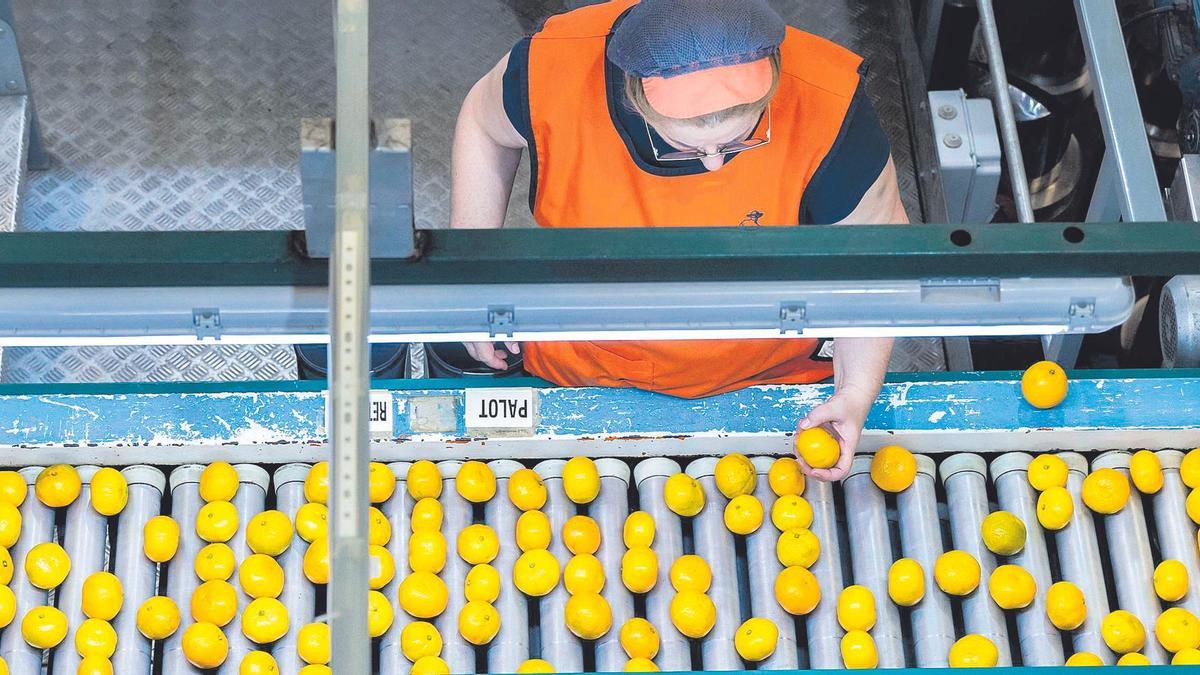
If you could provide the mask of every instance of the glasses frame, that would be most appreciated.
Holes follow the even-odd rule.
[[[752,137],[744,140],[720,145],[716,152],[708,153],[697,149],[676,151],[660,153],[654,143],[652,130],[644,116],[643,119],[651,149],[656,161],[663,162],[672,162],[702,160],[708,158],[739,153],[768,145],[771,141],[772,123],[771,106],[769,102],[766,108],[767,127],[763,138],[756,138]]]

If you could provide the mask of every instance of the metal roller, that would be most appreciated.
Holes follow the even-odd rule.
[[[903,555],[919,562],[924,575],[926,592],[923,599],[910,609],[916,667],[947,667],[949,650],[955,640],[953,613],[949,598],[938,590],[933,572],[936,560],[944,551],[935,487],[936,463],[928,455],[916,456],[917,471],[914,481],[910,488],[897,494],[897,505]]]
[[[81,480],[81,491],[79,496],[67,509],[65,533],[60,535],[65,550],[71,561],[71,571],[57,591],[56,604],[67,616],[68,633],[62,644],[73,645],[76,628],[86,619],[81,606],[83,581],[91,574],[104,569],[107,546],[107,517],[100,514],[91,506],[90,484],[93,476],[99,469],[95,466],[78,466],[77,470]],[[73,648],[56,650],[51,673],[66,675],[75,675],[81,658]]]
[[[1106,664],[1115,664],[1115,658],[1101,637],[1101,621],[1109,611],[1106,578],[1092,513],[1082,502],[1082,484],[1088,470],[1086,458],[1076,453],[1065,452],[1056,455],[1068,465],[1067,489],[1071,495],[1074,505],[1072,518],[1069,523],[1054,536],[1062,579],[1073,583],[1080,588],[1085,598],[1086,612],[1085,622],[1070,635],[1075,652],[1089,652],[1097,655]]]
[[[871,633],[877,648],[880,668],[897,668],[905,666],[903,638],[898,609],[888,596],[888,573],[894,557],[891,545],[884,493],[875,485],[870,476],[871,455],[859,455],[852,460],[851,468],[843,483],[845,497],[854,583],[868,587],[875,599],[877,618]]]
[[[112,572],[121,580],[124,594],[123,607],[111,623],[120,638],[111,660],[115,671],[127,675],[142,675],[151,672],[152,643],[138,632],[136,624],[137,610],[144,601],[156,594],[157,584],[157,565],[146,557],[143,548],[142,526],[151,518],[160,514],[163,493],[166,487],[165,477],[158,469],[148,466],[129,466],[122,471],[128,483],[129,497],[127,505],[119,515],[116,541],[113,555]]]
[[[520,512],[507,497],[508,480],[514,472],[523,467],[520,463],[510,460],[496,460],[488,463],[497,477],[497,495],[485,504],[485,522],[496,531],[500,544],[499,552],[492,564],[500,573],[501,583],[500,593],[494,605],[502,618],[499,632],[487,647],[488,673],[513,673],[529,656],[529,628],[526,597],[513,585],[513,570],[519,551],[512,536]]]
[[[772,457],[752,457],[758,478],[754,494],[763,505],[766,516],[761,526],[747,537],[747,561],[749,584],[747,592],[752,614],[772,621],[779,629],[779,639],[774,654],[758,664],[759,670],[793,670],[800,667],[798,655],[795,622],[792,616],[782,608],[775,598],[774,589],[775,580],[783,568],[774,550],[780,532],[772,524],[769,514],[776,498],[768,483],[768,471],[776,459]]]
[[[1063,665],[1064,658],[1060,633],[1047,617],[1045,594],[1053,582],[1044,533],[1037,517],[1036,497],[1028,479],[1028,467],[1032,457],[1026,453],[1006,453],[994,460],[990,466],[1000,508],[1012,513],[1025,524],[1027,536],[1024,548],[1009,559],[1011,563],[1020,566],[1031,574],[1036,582],[1037,590],[1030,605],[1016,614],[1016,620],[1023,666]]]
[[[402,675],[410,670],[407,659],[403,656],[400,645],[400,633],[412,619],[398,606],[398,587],[407,570],[408,541],[411,531],[411,514],[414,503],[406,488],[406,478],[410,462],[396,462],[387,465],[397,480],[397,486],[391,498],[379,507],[392,526],[392,536],[387,546],[396,567],[395,578],[380,591],[393,605],[395,618],[392,625],[379,641],[380,663],[380,675]],[[290,671],[280,669],[285,673]]]
[[[612,630],[597,641],[595,646],[596,668],[597,672],[614,672],[623,670],[627,658],[619,639],[619,631],[626,621],[634,617],[634,597],[623,584],[620,573],[621,561],[625,551],[623,540],[624,523],[629,513],[628,489],[631,476],[629,465],[621,460],[611,459],[598,459],[596,465],[600,476],[601,488],[597,497],[589,506],[589,513],[596,520],[601,532],[601,546],[596,555],[608,575],[602,594],[609,603],[613,616]]]
[[[239,565],[251,554],[249,547],[245,540],[245,529],[250,519],[264,510],[266,493],[269,486],[270,477],[266,470],[255,464],[235,464],[234,468],[239,478],[239,487],[232,502],[238,512],[238,529],[228,543],[234,553],[235,559]],[[259,648],[244,635],[241,628],[241,613],[252,600],[241,588],[236,577],[230,581],[237,588],[239,597],[239,609],[231,622],[224,627],[229,649],[228,658],[217,671],[219,675],[234,675],[238,672],[241,661],[247,653]]]
[[[27,467],[18,471],[28,484],[28,495],[20,508],[22,523],[20,536],[10,551],[14,564],[14,571],[10,586],[15,596],[17,611],[12,623],[0,635],[0,655],[6,663],[10,673],[40,673],[43,653],[29,646],[21,636],[20,623],[27,612],[34,607],[47,604],[48,593],[28,583],[24,570],[24,561],[30,549],[38,543],[53,541],[55,515],[54,510],[44,505],[34,494],[35,481],[43,467]]]
[[[679,464],[670,459],[657,457],[643,460],[634,467],[634,479],[641,509],[652,517],[657,528],[652,548],[658,558],[659,574],[655,587],[646,596],[646,618],[659,632],[661,647],[655,662],[663,672],[692,671],[689,640],[675,628],[670,616],[670,606],[674,593],[669,578],[670,565],[684,553],[681,521],[679,516],[666,507],[663,497],[664,484],[670,476],[680,471]]]
[[[1138,617],[1149,635],[1142,651],[1154,665],[1167,664],[1169,656],[1153,636],[1155,623],[1162,609],[1153,586],[1154,561],[1149,544],[1149,534],[1140,495],[1136,489],[1132,489],[1127,504],[1117,513],[1103,517],[1108,543],[1110,565],[1115,584],[1119,606]],[[1102,454],[1093,460],[1091,469],[1112,468],[1128,476],[1130,453],[1123,451],[1111,451]]]
[[[955,548],[967,552],[977,560],[981,569],[980,589],[961,600],[963,619],[967,632],[983,635],[994,643],[999,653],[998,666],[1012,666],[1011,648],[1003,611],[994,603],[986,589],[987,582],[996,565],[993,554],[983,546],[980,533],[982,521],[990,511],[985,478],[987,470],[986,462],[980,456],[972,454],[958,454],[945,459],[941,465],[942,480],[945,486],[950,515],[952,536]]]
[[[1165,450],[1157,453],[1163,472],[1163,487],[1154,497],[1154,513],[1159,545],[1163,559],[1175,559],[1181,561],[1188,572],[1188,578],[1192,581],[1186,595],[1176,603],[1200,617],[1200,592],[1194,589],[1193,585],[1200,582],[1200,558],[1196,544],[1196,527],[1187,514],[1184,506],[1189,490],[1183,483],[1179,473],[1179,468],[1184,455],[1181,451]]]
[[[449,590],[449,598],[446,610],[433,621],[442,636],[444,646],[442,656],[449,666],[450,673],[475,673],[475,648],[463,638],[458,629],[458,616],[465,603],[463,592],[468,565],[457,555],[455,546],[459,532],[471,524],[473,520],[472,505],[458,493],[455,482],[458,470],[462,463],[457,461],[438,462],[438,467],[443,478],[443,489],[440,499],[444,516],[442,533],[447,543],[446,565],[440,575]]]
[[[724,524],[723,510],[727,501],[715,485],[715,467],[718,460],[713,457],[703,457],[690,462],[685,471],[700,483],[705,493],[707,502],[704,509],[692,519],[695,552],[709,563],[714,581],[708,593],[716,608],[716,622],[710,633],[701,641],[703,669],[707,671],[740,670],[744,664],[734,648],[733,638],[741,621],[735,544],[734,536]]]
[[[182,465],[172,470],[169,480],[171,496],[171,516],[180,526],[180,539],[178,552],[166,567],[165,595],[179,603],[182,619],[180,629],[166,640],[164,646],[162,672],[166,675],[178,675],[197,672],[187,661],[183,653],[181,644],[183,629],[191,623],[190,599],[199,582],[194,571],[194,559],[204,543],[196,533],[194,525],[197,514],[203,502],[199,494],[199,479],[204,467],[199,465]]]
[[[833,487],[829,482],[810,479],[806,481],[805,496],[814,512],[811,530],[820,542],[821,554],[810,569],[822,590],[822,597],[816,608],[806,617],[807,639],[809,667],[813,669],[841,669],[843,665],[840,648],[843,632],[836,618],[837,595],[844,586],[841,563],[841,549]]]
[[[299,658],[296,649],[298,633],[303,626],[313,621],[316,607],[314,586],[305,578],[303,571],[303,557],[307,547],[297,534],[289,547],[276,558],[284,572],[283,590],[279,599],[289,610],[289,625],[287,633],[271,648],[281,673],[298,672],[304,664]],[[274,473],[273,479],[276,501],[276,509],[284,513],[294,524],[297,511],[306,501],[304,494],[304,482],[310,469],[308,464],[293,463],[281,466]]]
[[[551,592],[539,599],[540,614],[541,658],[549,662],[557,672],[568,672],[577,673],[583,671],[583,644],[565,626],[565,604],[569,596],[561,581]],[[571,555],[562,542],[561,529],[566,520],[575,514],[575,505],[565,495],[562,480],[562,473],[565,461],[556,459],[544,461],[535,466],[535,471],[542,477],[547,489],[547,500],[543,510],[550,520],[553,535],[549,551],[564,569]]]

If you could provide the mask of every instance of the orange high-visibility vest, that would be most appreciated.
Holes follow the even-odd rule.
[[[798,225],[804,190],[837,139],[859,82],[860,56],[826,40],[789,27],[781,49],[782,79],[771,103],[772,137],[769,145],[739,154],[719,171],[661,177],[642,168],[619,130],[613,105],[624,105],[623,82],[607,82],[605,49],[615,21],[637,0],[615,0],[552,17],[530,42],[528,61],[528,98],[536,179],[533,209],[536,222],[543,227],[634,227],[737,226],[750,218],[763,225]],[[815,353],[821,346],[811,339],[766,339],[758,340],[542,342],[523,345],[527,371],[563,386],[634,387],[689,398],[723,393],[756,384],[816,382],[832,375],[832,364]]]

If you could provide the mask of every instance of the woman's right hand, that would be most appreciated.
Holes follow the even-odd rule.
[[[496,343],[488,342],[471,342],[463,343],[466,350],[471,357],[491,368],[501,371],[507,370],[509,365],[506,359],[511,354],[520,354],[520,346],[518,342],[506,342],[502,343],[507,351],[497,349]]]

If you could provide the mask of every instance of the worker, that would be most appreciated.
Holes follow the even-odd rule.
[[[546,227],[789,226],[809,224],[907,224],[886,136],[862,87],[863,59],[843,47],[787,25],[764,0],[614,0],[553,16],[532,37],[521,40],[469,92],[460,111],[452,152],[452,228],[502,228],[518,164],[527,150],[531,167],[530,204],[536,224]],[[834,377],[834,394],[797,423],[799,430],[821,424],[839,440],[842,455],[833,469],[803,468],[810,476],[833,481],[846,475],[870,408],[880,392],[892,345],[890,338],[839,339],[833,344],[798,338],[750,340],[546,342],[466,345],[471,357],[501,371],[518,352],[527,371],[562,386],[634,387],[692,399],[761,384],[818,382]]]

